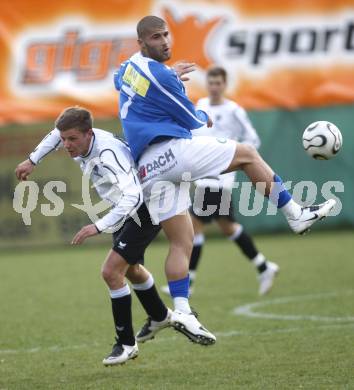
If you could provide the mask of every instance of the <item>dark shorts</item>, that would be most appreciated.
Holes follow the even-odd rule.
[[[155,238],[161,229],[160,225],[156,225],[152,224],[149,212],[145,204],[142,205],[137,212],[141,222],[141,227],[131,218],[126,221],[121,229],[113,234],[113,245],[112,249],[124,258],[129,264],[133,265],[138,263],[140,264],[144,264],[144,254],[147,247]]]
[[[201,209],[197,209],[194,201],[193,205],[190,209],[191,214],[203,223],[205,224],[210,223],[215,219],[223,218],[228,220],[235,223],[234,210],[232,199],[225,208],[225,205],[221,211],[220,208],[223,190],[222,189],[218,190],[211,191],[209,187],[206,187]],[[211,213],[206,213],[207,207],[211,208],[212,206],[216,206],[216,210]]]

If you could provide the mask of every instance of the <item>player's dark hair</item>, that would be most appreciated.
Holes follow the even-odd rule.
[[[64,110],[58,117],[55,122],[55,127],[61,131],[65,131],[71,129],[76,129],[84,133],[92,129],[93,123],[93,118],[91,112],[79,106],[71,107]]]
[[[147,16],[146,16],[139,21],[137,25],[137,34],[139,39],[144,38],[145,35],[153,30],[162,28],[166,26],[166,22],[162,19],[159,17],[151,15]]]
[[[209,68],[207,72],[207,77],[216,77],[221,76],[226,83],[227,79],[227,74],[226,70],[222,67],[218,66],[214,66],[214,67]]]

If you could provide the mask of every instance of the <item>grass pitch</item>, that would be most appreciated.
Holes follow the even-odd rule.
[[[171,329],[163,330],[153,341],[140,345],[139,358],[119,367],[103,368],[101,360],[110,350],[113,340],[113,326],[108,295],[104,284],[100,277],[100,266],[109,248],[101,246],[89,246],[2,252],[0,263],[0,389],[261,389],[354,389],[354,295],[353,232],[316,232],[304,237],[281,235],[255,237],[258,247],[267,257],[280,265],[281,271],[272,292],[262,299],[257,296],[257,283],[254,269],[228,240],[211,239],[207,242],[191,302],[200,314],[201,322],[217,335],[216,346],[204,347],[193,344]],[[166,242],[156,242],[147,252],[147,266],[154,274],[157,284],[164,284],[163,259],[167,251]],[[144,322],[145,314],[134,298],[134,315],[135,331]],[[243,314],[234,315],[235,307]]]

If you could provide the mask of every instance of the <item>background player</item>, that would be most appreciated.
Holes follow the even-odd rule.
[[[203,205],[202,210],[196,210],[196,203],[190,208],[194,231],[193,248],[189,267],[190,287],[194,283],[197,268],[202,254],[202,250],[205,239],[204,234],[204,225],[215,220],[222,233],[237,245],[245,256],[252,262],[258,271],[259,289],[259,294],[264,295],[271,289],[275,276],[279,269],[278,265],[266,260],[265,256],[258,251],[252,239],[243,226],[235,221],[234,215],[235,211],[232,200],[227,215],[220,213],[220,205],[223,192],[229,192],[228,198],[231,198],[235,176],[234,172],[221,175],[217,178],[200,179],[196,181],[195,195],[205,198],[199,203]],[[205,126],[192,132],[193,136],[209,135],[221,138],[229,138],[252,146],[258,149],[260,145],[260,140],[244,109],[224,96],[227,85],[227,73],[223,67],[213,67],[207,71],[207,85],[208,97],[203,98],[198,101],[196,107],[208,113],[214,123],[210,129]],[[209,215],[205,215],[205,211],[208,205],[216,206],[215,211]],[[169,293],[168,286],[162,286],[161,290],[165,293]]]

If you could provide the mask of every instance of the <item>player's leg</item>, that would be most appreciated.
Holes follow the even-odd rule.
[[[207,185],[203,180],[196,183],[193,206],[190,210],[194,231],[194,235],[193,248],[189,267],[190,271],[190,278],[191,280],[190,285],[192,285],[196,278],[196,271],[200,260],[205,239],[204,234],[204,229],[205,225],[211,223],[218,217],[222,195],[222,191],[219,187],[220,184],[218,180],[208,178],[208,182],[213,182],[214,186],[212,187]]]
[[[116,331],[116,342],[110,354],[102,361],[105,366],[120,364],[134,358],[138,355],[138,349],[135,340],[132,322],[131,299],[130,289],[125,280],[125,275],[129,267],[129,265],[123,257],[112,249],[108,255],[102,267],[102,276],[109,289],[111,300],[113,317]]]
[[[193,246],[190,261],[189,267],[190,283],[190,294],[193,290],[193,285],[196,279],[197,270],[201,258],[203,246],[205,241],[204,232],[204,225],[202,217],[200,219],[191,213],[191,217],[194,231]]]
[[[152,185],[155,180],[169,180],[175,183],[180,182],[183,173],[189,173],[192,181],[201,178],[217,176],[221,173],[231,172],[239,169],[244,170],[258,190],[280,209],[285,216],[292,230],[296,233],[302,234],[308,230],[313,223],[327,216],[334,207],[336,202],[333,198],[321,204],[307,207],[302,207],[293,200],[291,195],[286,189],[281,179],[261,157],[252,146],[236,143],[235,141],[210,137],[195,137],[191,139],[177,139],[152,146],[142,157],[139,163],[139,171],[143,172],[142,183]],[[158,204],[155,202],[151,212],[154,214]],[[152,165],[152,162],[160,160],[164,163]],[[149,173],[145,167],[153,166]],[[149,198],[149,194],[144,189],[144,195]]]
[[[182,215],[177,215],[160,222],[169,242],[169,251],[165,265],[165,270],[168,282],[170,293],[173,300],[175,309],[171,317],[171,321],[175,329],[186,335],[194,342],[204,345],[209,345],[214,343],[217,338],[201,325],[192,311],[189,305],[189,277],[188,273],[190,256],[192,251],[193,235],[193,227],[188,211]]]
[[[170,326],[170,322],[172,311],[166,307],[159,295],[156,288],[153,277],[142,264],[137,264],[128,268],[126,276],[131,283],[134,290],[141,304],[148,315],[148,317],[145,323],[136,335],[136,340],[139,342],[144,342],[153,339],[158,332],[166,327]]]
[[[162,229],[163,229],[169,242],[169,250],[165,265],[165,272],[168,282],[169,290],[174,303],[175,310],[178,310],[185,313],[190,313],[191,311],[188,299],[189,295],[188,291],[189,287],[189,277],[188,273],[190,256],[192,248],[193,232],[192,224],[188,213],[177,215],[161,222]],[[182,225],[184,229],[180,229]]]
[[[254,265],[258,272],[259,288],[259,294],[263,295],[270,291],[274,281],[274,279],[279,270],[279,265],[267,260],[263,254],[259,252],[251,236],[247,233],[242,225],[231,220],[225,217],[221,217],[216,220],[222,233],[236,244],[248,260]]]
[[[200,258],[201,258],[202,250],[204,242],[204,225],[201,220],[196,217],[191,213],[191,217],[193,226],[194,233],[192,253],[191,254],[189,266],[189,294],[191,295],[193,291],[192,286],[196,278],[196,273]],[[166,285],[161,286],[161,291],[166,294],[170,294],[169,286]]]
[[[292,230],[296,233],[302,234],[308,230],[313,223],[327,216],[335,205],[335,200],[331,199],[321,204],[308,207],[302,207],[293,200],[291,195],[286,189],[281,179],[261,157],[254,147],[244,144],[238,144],[234,156],[225,172],[231,172],[237,170],[243,170],[260,192],[267,197],[281,210],[287,219]]]
[[[154,281],[152,274],[141,264],[137,264],[133,266],[130,266],[128,270],[126,275],[132,286],[141,304],[148,315],[154,322],[163,322],[167,319],[169,310],[165,305],[158,294]]]
[[[193,230],[189,215],[179,215],[190,207],[189,192],[186,190],[188,201],[179,201],[184,181],[191,181],[210,175],[217,175],[228,167],[236,148],[235,142],[230,142],[221,149],[218,141],[211,137],[196,137],[199,139],[174,139],[151,145],[143,154],[139,161],[139,173],[144,193],[144,198],[147,203],[151,216],[155,223],[160,222],[169,242],[169,251],[165,267],[170,293],[174,301],[175,309],[172,315],[172,322],[176,328],[183,332],[195,342],[202,344],[211,344],[215,341],[215,337],[203,328],[191,311],[188,300],[189,280],[188,274],[189,262],[193,244]],[[218,155],[215,155],[214,150],[218,151]]]
[[[139,300],[147,314],[148,318],[146,322],[136,335],[136,341],[142,342],[153,338],[156,333],[170,324],[171,311],[165,305],[160,298],[156,289],[153,277],[146,269],[143,265],[145,251],[148,246],[154,239],[161,229],[159,225],[153,225],[148,211],[144,203],[137,212],[140,223],[139,226],[132,218],[127,220],[120,232],[114,234],[114,250],[122,256],[130,265],[126,272],[126,276],[129,280]]]

